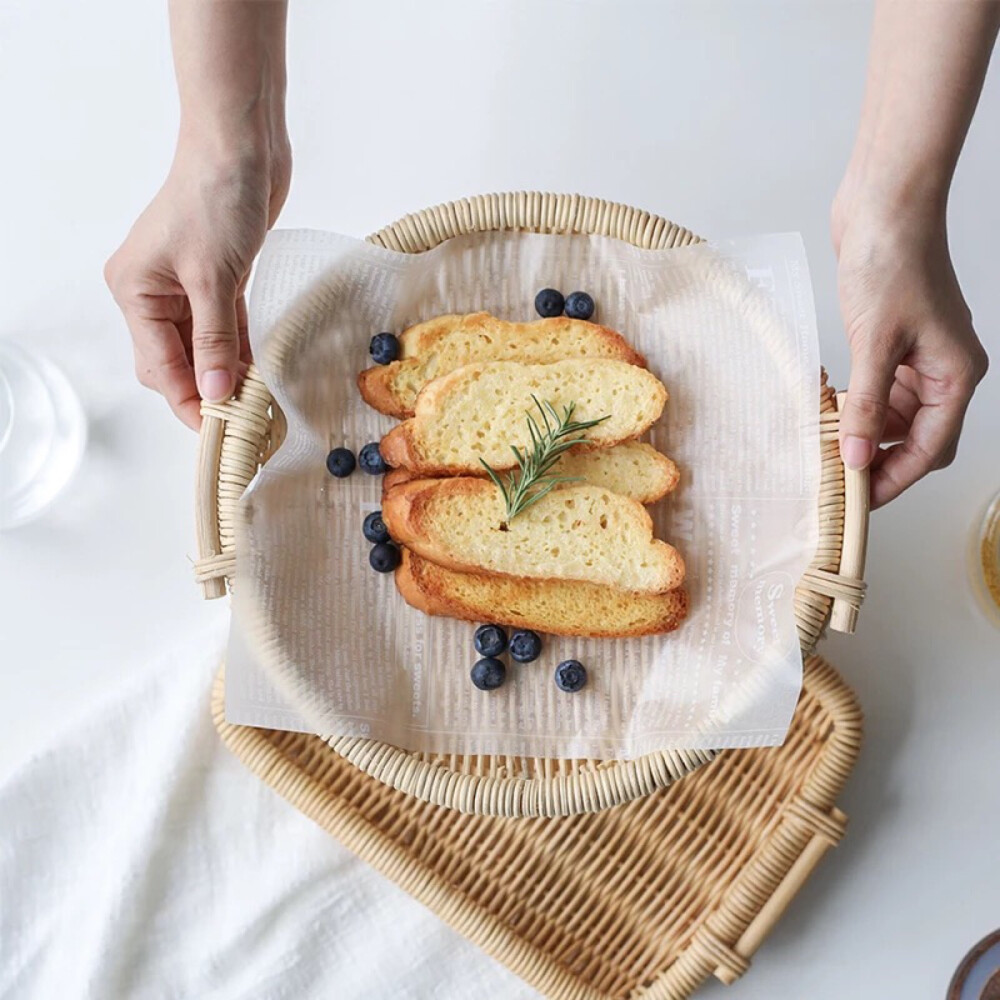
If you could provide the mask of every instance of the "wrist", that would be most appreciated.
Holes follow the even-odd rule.
[[[177,143],[175,162],[196,161],[206,167],[220,171],[257,172],[267,174],[287,172],[290,168],[290,146],[283,119],[277,122],[270,115],[253,112],[241,115],[214,116],[199,108],[198,114],[182,118]]]
[[[952,169],[928,162],[919,170],[906,163],[889,161],[877,162],[856,152],[844,175],[831,207],[831,229],[835,247],[839,254],[840,242],[848,229],[857,225],[905,232],[915,236],[944,231]]]
[[[220,159],[228,159],[238,156],[269,158],[288,144],[284,115],[283,101],[266,95],[254,95],[240,99],[195,102],[195,107],[189,108],[182,104],[177,146],[187,149],[196,149]]]

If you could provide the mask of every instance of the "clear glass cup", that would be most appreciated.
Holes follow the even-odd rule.
[[[78,397],[65,374],[47,359],[0,338],[0,530],[26,523],[44,511],[66,487],[79,466],[86,445],[86,418]]]
[[[972,535],[969,555],[970,571],[974,591],[982,609],[996,624],[1000,626],[1000,494],[996,495],[987,506],[980,522],[976,525]]]

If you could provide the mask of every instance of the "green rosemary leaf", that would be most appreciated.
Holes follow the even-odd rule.
[[[543,436],[536,422],[530,413],[528,413],[527,420],[529,431],[534,448],[539,448],[542,444]]]
[[[507,490],[500,476],[484,459],[479,459],[485,469],[489,477],[500,490],[505,500],[505,504],[509,505],[509,499]]]
[[[547,435],[551,436],[553,431],[549,418],[550,411],[558,427],[560,422],[557,415],[549,403],[543,405],[536,396],[532,395],[532,398],[543,419]],[[531,420],[531,413],[527,415]]]
[[[570,404],[564,407],[564,417],[560,420],[559,416],[550,402],[545,400],[543,414],[550,416],[557,427],[564,427],[570,423],[572,419],[572,414],[576,404]],[[546,427],[549,428],[549,422],[546,416]]]

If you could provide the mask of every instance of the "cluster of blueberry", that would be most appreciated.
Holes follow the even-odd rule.
[[[593,298],[584,291],[575,291],[565,298],[557,289],[545,288],[538,292],[535,299],[535,310],[542,317],[554,317],[564,314],[569,318],[581,320],[588,320],[593,316],[595,305]]]
[[[393,543],[383,519],[381,509],[367,514],[363,522],[363,533],[365,538],[373,544],[369,556],[369,562],[372,568],[378,572],[385,573],[394,571],[398,566],[401,560],[400,551],[397,546]]]
[[[371,442],[362,447],[359,453],[357,463],[353,452],[345,447],[339,447],[330,451],[326,460],[326,466],[331,475],[337,478],[345,478],[351,475],[358,463],[363,472],[373,475],[381,475],[389,471],[389,467],[381,455],[378,442]]]
[[[356,461],[353,452],[345,447],[335,448],[329,452],[326,462],[328,471],[336,478],[345,478],[351,475],[358,464],[364,472],[373,475],[383,475],[390,469],[380,452],[378,442],[370,442],[362,447]],[[399,352],[399,341],[392,333],[384,332],[374,336],[370,343],[370,353],[377,364],[387,364],[397,359]]]
[[[348,447],[337,447],[327,454],[326,466],[331,475],[337,478],[346,478],[352,474],[357,465],[365,472],[371,475],[382,475],[390,470],[381,454],[378,442],[370,442],[361,448],[356,462],[354,454]],[[372,543],[369,559],[371,567],[381,573],[393,572],[399,564],[401,558],[399,548],[393,544],[382,517],[381,510],[368,513],[363,522],[363,533],[366,539]],[[371,344],[371,355],[380,363],[388,363],[398,355],[398,341],[392,334],[382,333],[373,338]]]
[[[473,683],[479,690],[493,690],[501,686],[506,678],[506,666],[499,658],[506,650],[514,662],[527,663],[536,660],[541,653],[542,643],[538,634],[531,630],[521,629],[514,631],[509,640],[504,629],[497,625],[487,624],[479,627],[475,632],[474,645],[483,658],[475,663],[470,674]],[[559,663],[555,673],[555,683],[561,690],[572,693],[581,690],[587,682],[587,671],[578,660],[567,660]]]

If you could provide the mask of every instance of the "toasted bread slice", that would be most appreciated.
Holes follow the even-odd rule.
[[[534,579],[580,580],[638,592],[661,593],[678,587],[684,579],[684,563],[676,549],[652,536],[652,519],[641,504],[603,488],[585,484],[569,486],[544,496],[506,523],[504,502],[498,488],[488,480],[466,477],[408,482],[395,488],[382,501],[382,516],[393,538],[426,559],[458,571],[494,573]]]
[[[679,480],[679,472],[674,462],[647,443],[635,441],[627,441],[606,449],[565,453],[551,470],[553,475],[569,477],[603,487],[644,504],[655,503],[674,490]],[[383,476],[383,496],[399,485],[426,476],[404,469],[394,469]],[[567,482],[557,488],[573,485]]]
[[[443,315],[411,327],[400,334],[401,358],[388,365],[369,368],[359,375],[358,384],[362,396],[369,405],[386,414],[399,417],[412,417],[418,393],[427,382],[469,363],[480,361],[519,361],[527,363],[546,363],[569,358],[602,358],[615,359],[645,367],[647,362],[617,332],[590,322],[562,317],[556,317],[521,323],[504,321],[484,312],[465,315]]]
[[[534,399],[550,403],[561,416],[566,405],[575,402],[574,421],[608,418],[580,434],[589,447],[607,447],[639,436],[659,418],[668,396],[665,387],[651,372],[619,360],[568,360],[540,365],[527,365],[512,361],[467,365],[426,385],[418,398],[415,416],[397,426],[382,439],[380,451],[390,466],[433,475],[481,473],[483,460],[499,471],[516,466],[512,445],[526,451],[533,446],[526,418],[529,412],[541,423]]]
[[[686,590],[680,588],[661,594],[637,593],[580,581],[522,579],[482,573],[462,573],[430,562],[404,549],[401,563],[395,573],[395,581],[401,595],[412,606],[428,614],[532,629],[551,634],[607,638],[640,636],[667,633],[677,628],[688,614],[689,600]]]

